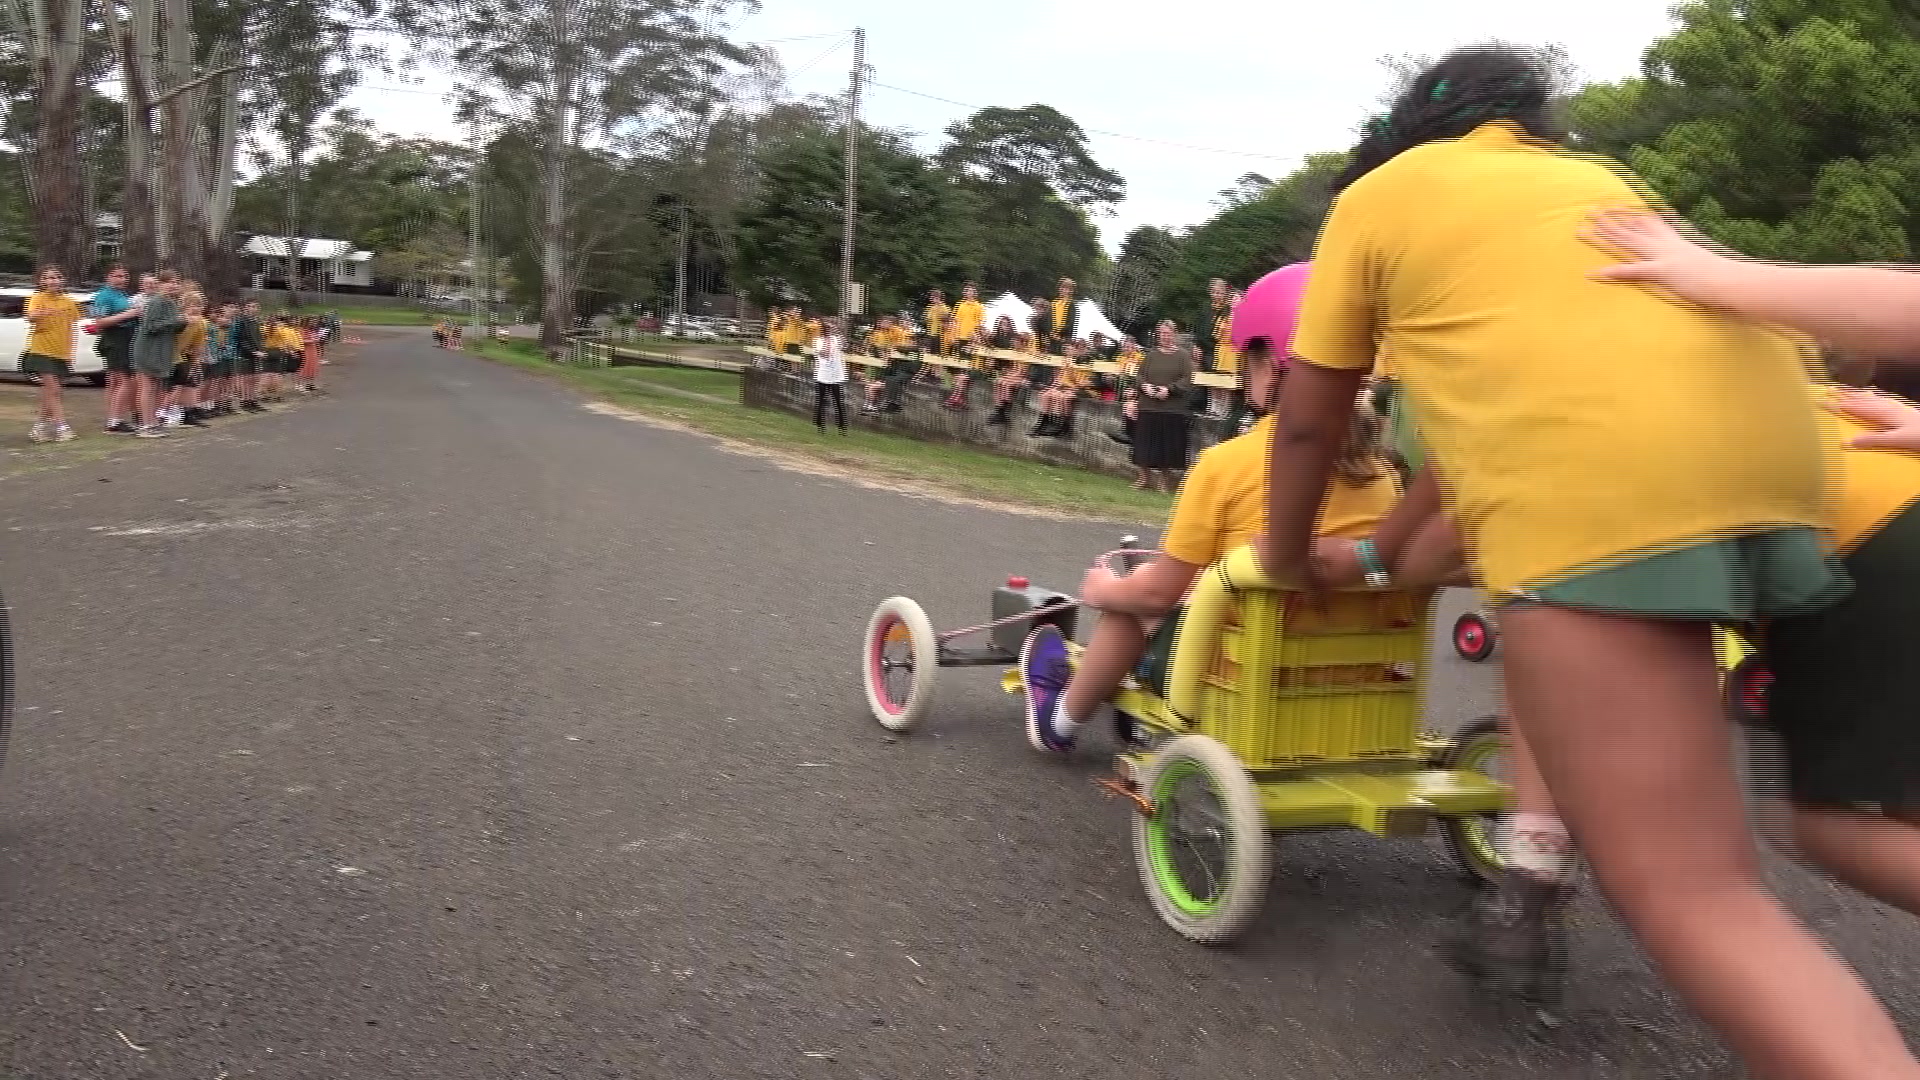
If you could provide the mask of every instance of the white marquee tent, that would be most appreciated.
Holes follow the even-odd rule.
[[[1002,315],[1009,317],[1019,332],[1026,332],[1034,313],[1033,307],[1009,292],[995,300],[985,308],[983,325],[990,333]],[[1089,339],[1097,333],[1111,342],[1120,342],[1124,336],[1091,300],[1081,299],[1077,304],[1075,324],[1079,337]]]

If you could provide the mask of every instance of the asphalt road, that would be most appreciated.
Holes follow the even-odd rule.
[[[1544,1042],[1472,1002],[1432,946],[1465,892],[1439,846],[1327,833],[1284,840],[1264,921],[1243,948],[1208,952],[1159,925],[1136,883],[1124,808],[1092,789],[1106,755],[1043,761],[1023,746],[1016,708],[987,672],[947,672],[928,727],[896,741],[866,718],[853,660],[867,613],[885,595],[912,594],[946,627],[983,621],[988,590],[1011,572],[1068,587],[1125,526],[1058,522],[903,496],[727,452],[704,438],[596,413],[556,384],[428,347],[422,333],[367,332],[372,344],[334,366],[331,398],[201,436],[130,446],[114,459],[0,482],[0,576],[20,634],[21,712],[0,787],[0,1074],[12,1080],[151,1078],[912,1078],[1718,1077],[1739,1075],[1711,1038],[1675,1007],[1601,907],[1581,907],[1569,1025]],[[1920,941],[1913,923],[1778,863],[1780,886],[1920,1031],[1909,961]],[[1439,657],[1432,711],[1446,725],[1490,711],[1496,671]]]

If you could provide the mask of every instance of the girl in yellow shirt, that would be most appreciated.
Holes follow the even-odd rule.
[[[62,397],[63,382],[71,370],[75,326],[82,314],[79,304],[66,294],[64,272],[56,266],[41,267],[36,279],[36,291],[28,297],[25,307],[25,317],[31,326],[21,364],[23,372],[38,377],[38,415],[29,435],[32,442],[65,442],[77,438],[64,416]]]
[[[1290,467],[1271,474],[1265,566],[1280,581],[1312,583],[1308,550],[1342,416],[1378,353],[1390,351],[1427,447],[1428,461],[1476,575],[1502,607],[1512,717],[1609,897],[1678,990],[1735,1046],[1755,1073],[1787,1078],[1920,1077],[1920,1066],[1866,988],[1781,907],[1762,882],[1720,713],[1711,625],[1810,613],[1832,604],[1847,586],[1822,549],[1830,458],[1794,342],[1774,331],[1678,305],[1648,290],[1592,280],[1608,257],[1582,234],[1595,211],[1649,207],[1639,185],[1613,168],[1560,150],[1547,119],[1554,81],[1538,56],[1480,46],[1454,53],[1414,79],[1356,150],[1318,244],[1294,348],[1300,360],[1283,391],[1273,453]]]

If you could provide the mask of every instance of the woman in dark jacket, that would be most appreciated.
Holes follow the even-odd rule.
[[[1190,416],[1188,400],[1195,368],[1191,350],[1177,347],[1174,323],[1165,320],[1158,325],[1156,346],[1145,353],[1138,377],[1137,415],[1132,450],[1132,462],[1140,473],[1133,486],[1171,492],[1179,484],[1179,475],[1187,468],[1190,439]]]

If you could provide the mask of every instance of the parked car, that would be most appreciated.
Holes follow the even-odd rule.
[[[22,369],[21,360],[31,327],[24,316],[26,302],[33,292],[31,288],[2,288],[0,292],[0,375],[19,375]],[[95,386],[104,386],[106,381],[105,363],[95,348],[96,338],[82,330],[85,319],[75,325],[71,375],[86,379]],[[92,292],[69,292],[69,296],[84,306],[91,302]]]

